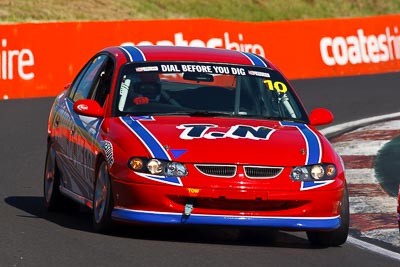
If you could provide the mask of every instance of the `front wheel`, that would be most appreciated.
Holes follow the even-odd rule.
[[[307,232],[307,236],[309,241],[312,245],[323,246],[339,246],[345,243],[347,239],[349,230],[349,223],[350,219],[349,208],[349,202],[348,195],[347,186],[345,186],[344,193],[342,199],[341,210],[340,214],[341,220],[341,225],[336,229],[332,231],[324,232],[317,232],[311,231]]]
[[[101,160],[96,176],[93,198],[93,224],[95,232],[107,232],[111,229],[112,223],[111,214],[113,207],[113,201],[111,185],[110,176],[105,162]]]

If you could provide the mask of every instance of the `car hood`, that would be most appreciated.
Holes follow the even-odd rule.
[[[299,123],[268,120],[240,119],[236,118],[219,118],[179,116],[169,117],[162,116],[152,117],[127,117],[115,119],[118,125],[118,133],[120,145],[129,150],[134,151],[132,156],[138,152],[139,142],[142,152],[146,150],[147,156],[190,163],[227,163],[279,166],[290,166],[310,164],[320,162],[322,155],[322,143],[326,142],[315,129],[304,124]]]

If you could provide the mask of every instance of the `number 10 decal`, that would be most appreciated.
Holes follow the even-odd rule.
[[[264,80],[264,84],[266,84],[269,90],[273,91],[274,90],[275,90],[280,93],[286,93],[287,91],[287,87],[283,82],[277,81],[273,82],[272,80]]]

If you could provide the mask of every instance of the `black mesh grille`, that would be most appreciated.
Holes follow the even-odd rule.
[[[278,167],[273,167],[253,166],[244,166],[245,173],[247,177],[252,178],[271,178],[275,177],[279,175],[283,169],[284,168]]]
[[[231,177],[235,176],[237,167],[234,165],[202,165],[198,164],[194,166],[201,172],[206,175],[212,176],[225,177]]]

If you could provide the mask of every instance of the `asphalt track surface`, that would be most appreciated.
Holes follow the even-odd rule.
[[[274,242],[269,241],[269,233],[261,231],[244,234],[236,229],[218,228],[207,229],[154,227],[136,227],[120,226],[110,236],[92,232],[89,212],[84,209],[74,213],[45,213],[42,203],[42,180],[46,148],[45,140],[48,114],[53,98],[36,99],[14,100],[0,101],[0,148],[1,175],[0,182],[0,266],[161,266],[291,266],[400,266],[400,261],[357,246],[350,242],[340,247],[330,248],[310,247],[304,233],[279,232]],[[317,107],[326,107],[332,110],[336,118],[334,124],[342,123],[374,116],[398,112],[400,108],[400,73],[392,73],[381,75],[346,77],[341,78],[293,81],[308,110]]]

